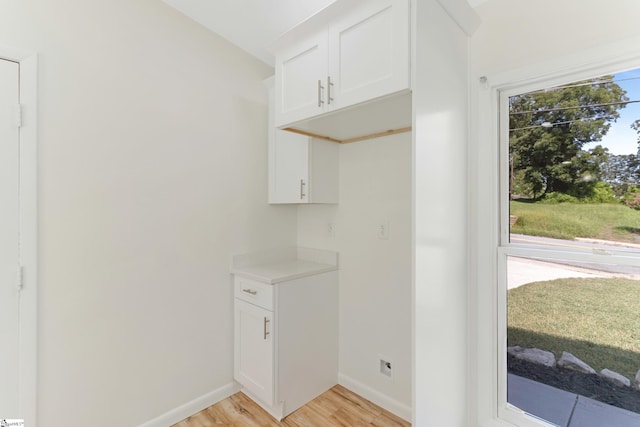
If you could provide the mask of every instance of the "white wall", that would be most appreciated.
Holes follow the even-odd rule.
[[[476,8],[483,22],[470,41],[471,125],[470,154],[470,217],[472,240],[470,287],[472,296],[470,339],[471,370],[468,389],[473,390],[471,406],[473,417],[470,425],[507,426],[494,419],[497,406],[496,391],[497,366],[496,351],[498,341],[496,321],[497,280],[495,247],[497,243],[497,164],[498,152],[496,102],[499,87],[508,88],[525,81],[532,81],[579,72],[610,64],[608,70],[599,69],[601,74],[619,71],[630,66],[629,57],[636,55],[635,66],[640,66],[640,27],[636,24],[640,13],[640,4],[632,0],[621,0],[604,4],[595,0],[542,0],[534,2],[522,0],[491,0]],[[488,76],[486,86],[477,81],[480,76]]]
[[[414,351],[414,366],[413,423],[417,426],[459,427],[467,424],[467,293],[468,289],[467,260],[467,140],[468,136],[467,67],[467,36],[450,18],[435,0],[415,1],[417,26],[416,33],[413,107],[415,116],[413,149],[414,213]]]
[[[39,255],[40,259],[38,427],[135,426],[232,382],[232,297],[228,265],[230,254],[296,243],[296,210],[291,207],[271,207],[266,204],[266,98],[261,82],[272,70],[157,0],[99,0],[0,0],[0,45],[39,52],[39,133]]]
[[[340,254],[340,383],[406,418],[410,417],[412,371],[411,358],[411,135],[407,133],[340,146],[340,201],[338,205],[300,205],[298,213],[298,245],[338,250]],[[379,354],[391,359],[393,375],[391,380],[379,374]],[[380,240],[377,236],[378,225],[389,220],[389,240]],[[335,237],[329,237],[327,228],[329,222],[335,223]]]
[[[481,75],[488,74],[531,65],[547,59],[571,55],[578,51],[636,36],[640,33],[638,26],[638,18],[640,14],[640,4],[635,0],[618,0],[606,3],[598,0],[541,0],[533,2],[529,0],[490,0],[480,5],[476,10],[483,22],[472,38],[470,46],[470,62],[474,70]]]

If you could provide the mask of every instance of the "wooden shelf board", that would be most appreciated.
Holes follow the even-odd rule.
[[[293,128],[286,128],[282,130],[310,137],[329,141],[341,144],[344,144],[362,141],[370,139],[393,135],[401,133],[411,132],[412,126],[395,129],[391,129],[384,131],[376,132],[355,137],[344,139],[338,139],[328,136],[306,131]]]

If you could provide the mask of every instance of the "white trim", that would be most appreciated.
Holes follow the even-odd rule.
[[[23,109],[23,122],[19,130],[20,146],[20,200],[20,263],[24,269],[23,286],[20,295],[19,355],[19,412],[25,421],[25,425],[33,426],[37,425],[36,415],[37,409],[37,287],[38,280],[37,259],[37,119],[37,57],[35,53],[12,48],[0,47],[0,58],[16,62],[20,64],[19,77],[20,102]]]
[[[551,60],[495,74],[491,76],[486,76],[486,87],[480,89],[494,90],[513,95],[577,80],[591,78],[595,75],[609,74],[613,71],[620,72],[638,67],[640,57],[636,46],[640,43],[640,37],[634,37],[626,40],[570,54]]]
[[[440,5],[447,13],[452,20],[470,37],[474,34],[481,24],[481,20],[475,9],[472,8],[466,0],[437,0]]]
[[[274,419],[278,421],[282,421],[284,417],[285,410],[284,406],[285,402],[281,401],[277,402],[273,405],[269,405],[265,403],[248,389],[242,386],[241,390],[243,394],[244,394],[260,406],[264,410],[271,415]]]
[[[412,415],[412,411],[411,407],[400,402],[356,380],[341,373],[338,373],[338,383],[348,389],[390,412],[407,421],[411,420]]]
[[[476,349],[471,356],[476,370],[475,399],[476,420],[472,418],[470,424],[484,427],[503,426],[548,426],[549,424],[525,415],[522,411],[506,403],[506,376],[499,372],[499,363],[504,364],[505,337],[506,331],[499,333],[500,324],[504,325],[504,296],[506,279],[499,265],[504,265],[506,255],[544,255],[531,248],[520,248],[511,243],[507,250],[499,248],[501,235],[504,243],[505,228],[501,229],[498,218],[506,213],[500,209],[500,199],[504,197],[504,183],[498,173],[501,166],[500,143],[501,129],[498,125],[501,118],[499,104],[500,98],[541,88],[631,69],[640,66],[640,56],[637,51],[638,37],[579,52],[506,72],[471,80],[472,97],[476,102],[471,135],[477,135],[476,140],[470,140],[470,158],[476,159],[470,179],[469,187],[475,202],[470,211],[473,249],[471,277],[474,277],[477,324],[475,328],[475,336],[470,340],[476,344]],[[612,260],[609,255],[587,255],[579,253],[562,253],[545,250],[544,257],[582,259],[588,256],[590,260],[599,261]],[[626,264],[638,265],[638,261],[630,257],[623,257],[616,254],[616,259]]]
[[[223,400],[240,391],[240,387],[237,383],[232,382],[184,404],[162,415],[140,425],[137,427],[166,427],[177,423]]]

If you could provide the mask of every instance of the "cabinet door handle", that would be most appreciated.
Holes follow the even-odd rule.
[[[333,100],[334,100],[331,95],[331,88],[333,85],[332,81],[331,83],[331,78],[329,75],[327,78],[327,102],[329,106]]]
[[[303,200],[306,196],[305,191],[304,193],[304,188],[306,185],[305,181],[302,178],[300,181],[300,200]]]
[[[320,80],[318,80],[318,107],[322,107],[322,105],[324,102],[322,95],[322,92],[324,88],[322,85],[322,81]]]
[[[248,289],[242,289],[242,292],[247,293],[251,295],[256,295],[258,291],[250,289],[246,288]]]
[[[266,340],[269,333],[267,329],[267,325],[270,321],[270,320],[266,318],[268,317],[264,317],[264,321],[263,326],[264,324],[263,334],[264,340]]]

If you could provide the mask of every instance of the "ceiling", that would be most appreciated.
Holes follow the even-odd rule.
[[[212,31],[216,33],[269,65],[274,66],[274,57],[267,47],[281,35],[300,22],[334,2],[336,0],[163,0],[163,1]],[[467,0],[473,8],[488,0]]]

